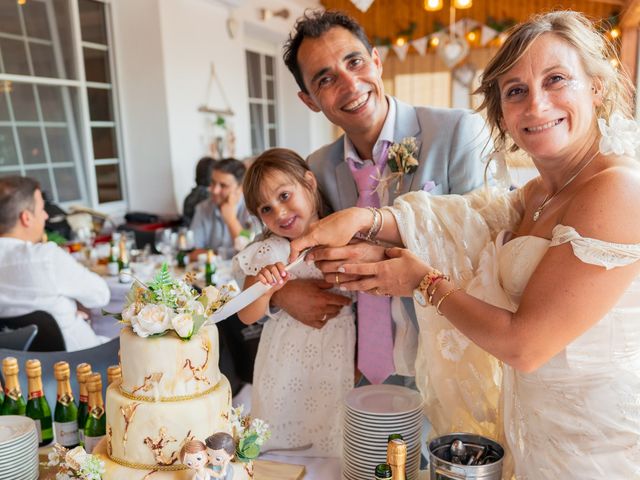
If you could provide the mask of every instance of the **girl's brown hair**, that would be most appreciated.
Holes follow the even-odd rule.
[[[246,172],[243,183],[243,190],[246,206],[250,213],[259,218],[258,208],[267,200],[263,197],[262,183],[265,178],[275,172],[280,172],[305,188],[311,195],[315,202],[315,206],[318,216],[322,216],[323,210],[322,196],[318,187],[314,189],[307,179],[306,174],[311,171],[304,159],[292,150],[284,148],[273,148],[267,150],[257,157]]]
[[[198,440],[190,440],[182,446],[180,450],[179,455],[180,462],[184,462],[185,454],[193,454],[201,452],[205,452],[206,455],[207,450],[206,446],[202,441]]]
[[[480,85],[474,94],[483,94],[483,100],[478,110],[486,109],[487,120],[492,131],[496,135],[495,146],[498,151],[507,148],[511,151],[516,151],[519,147],[514,144],[508,145],[507,133],[500,124],[502,119],[501,98],[498,83],[499,78],[510,70],[523,56],[537,38],[546,33],[552,33],[566,42],[575,49],[579,56],[586,74],[593,79],[598,79],[603,85],[602,105],[597,108],[596,113],[598,117],[603,117],[608,120],[612,112],[617,111],[627,118],[632,118],[631,111],[633,86],[623,69],[616,70],[610,62],[614,60],[619,61],[616,50],[606,37],[595,28],[593,23],[583,14],[571,11],[556,11],[543,14],[534,15],[531,19],[515,26],[509,30],[507,39],[486,67],[482,76]]]

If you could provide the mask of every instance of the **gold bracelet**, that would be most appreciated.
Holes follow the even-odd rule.
[[[448,280],[450,279],[446,276],[436,278],[433,283],[432,281],[433,288],[430,294],[427,289],[428,298],[427,300],[428,304],[433,306],[433,298],[437,291],[440,285],[442,280]]]
[[[442,316],[444,314],[440,311],[440,307],[444,300],[449,296],[457,291],[462,290],[459,288],[453,288],[447,292],[441,297],[436,306],[436,312],[437,314]]]

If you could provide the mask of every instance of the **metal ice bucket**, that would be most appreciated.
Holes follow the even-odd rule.
[[[429,442],[428,448],[429,452],[430,474],[431,480],[501,480],[502,468],[504,456],[504,450],[502,446],[493,440],[479,435],[464,433],[454,433],[439,437]],[[451,445],[455,439],[463,442],[469,451],[465,459],[460,463],[453,462],[451,456]],[[489,463],[466,465],[467,461],[474,462],[476,452],[482,461],[481,451]],[[473,455],[474,460],[470,459]]]

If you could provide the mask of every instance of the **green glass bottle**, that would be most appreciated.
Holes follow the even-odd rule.
[[[50,407],[44,395],[42,383],[41,362],[36,359],[31,359],[26,361],[26,372],[28,380],[28,399],[26,407],[26,415],[35,421],[37,429],[40,447],[48,444],[53,441],[53,436],[52,417]]]
[[[79,442],[80,446],[84,446],[84,425],[85,425],[88,413],[88,393],[86,385],[87,378],[91,373],[91,365],[87,363],[82,363],[77,366],[76,371],[79,388],[79,398],[77,422],[78,426]]]
[[[77,420],[78,412],[74,399],[70,384],[70,368],[68,363],[63,360],[54,364],[54,375],[57,381],[57,400],[54,413],[54,426],[56,442],[67,448],[73,448],[79,444],[79,437]]]
[[[209,249],[207,253],[207,260],[205,266],[205,283],[207,287],[211,285],[215,286],[214,277],[216,271],[216,267],[215,262],[213,250]]]
[[[391,479],[392,477],[392,473],[391,468],[388,464],[384,463],[382,464],[378,464],[375,468],[374,479],[377,480]]]
[[[25,415],[26,409],[26,404],[22,394],[18,378],[19,369],[16,357],[5,357],[2,363],[2,368],[5,381],[5,396],[0,411],[0,415]]]
[[[107,268],[109,276],[117,276],[119,271],[118,258],[116,254],[116,250],[115,245],[113,240],[111,239],[110,244],[109,256],[107,262]]]
[[[87,380],[87,387],[89,395],[89,414],[86,421],[84,430],[85,446],[86,453],[91,453],[95,447],[106,434],[106,419],[102,394],[102,382],[100,373],[92,373]]]

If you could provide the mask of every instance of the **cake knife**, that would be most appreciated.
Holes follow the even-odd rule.
[[[230,300],[221,308],[215,312],[208,318],[207,323],[216,323],[225,319],[238,312],[252,303],[267,292],[273,286],[264,284],[259,281],[248,288],[244,290]],[[284,269],[288,271],[302,262],[310,249],[309,248],[302,251],[298,257],[292,262],[288,264]]]

